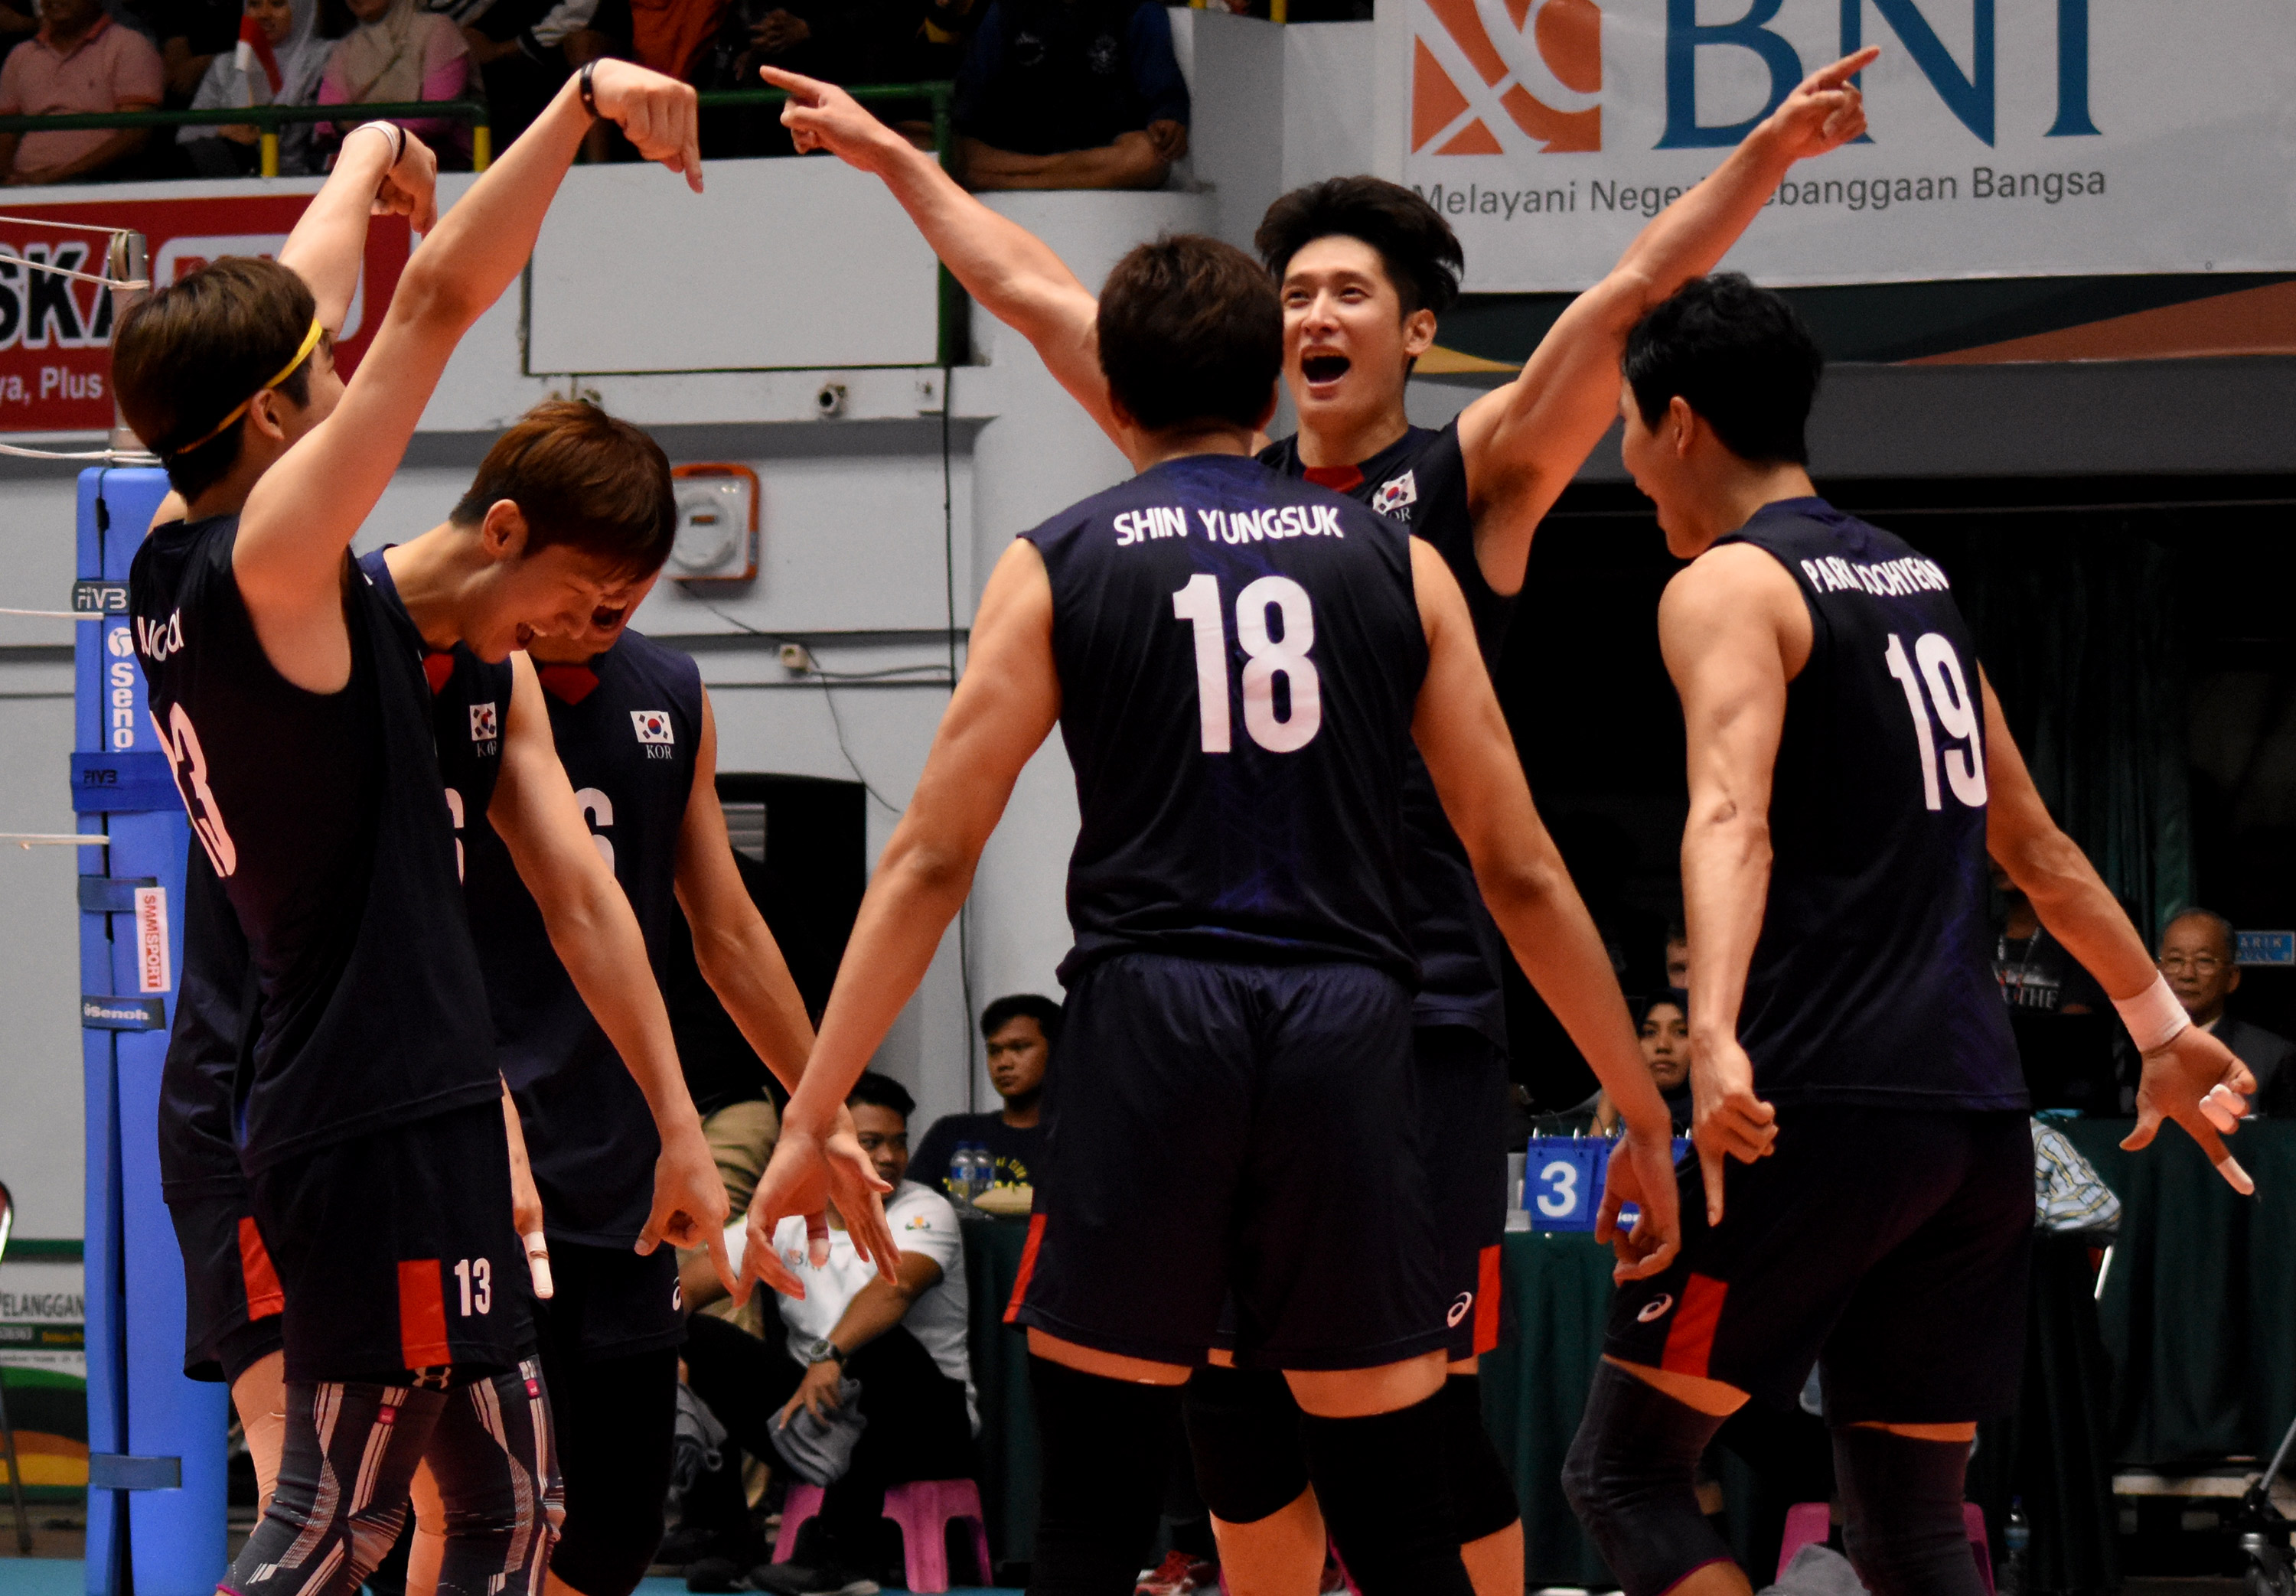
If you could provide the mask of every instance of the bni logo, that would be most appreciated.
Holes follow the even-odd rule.
[[[1442,155],[1594,151],[1602,149],[1602,12],[1595,0],[1423,0],[1438,27],[1419,26],[1414,42],[1411,150]]]

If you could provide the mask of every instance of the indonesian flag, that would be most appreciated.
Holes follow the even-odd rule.
[[[275,98],[283,86],[283,77],[271,44],[251,15],[243,15],[234,54],[235,65],[242,76],[251,81],[256,66],[259,64]]]

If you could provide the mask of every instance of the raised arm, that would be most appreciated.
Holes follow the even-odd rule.
[[[333,692],[348,677],[348,641],[340,617],[341,561],[349,542],[390,482],[458,339],[522,271],[560,181],[591,123],[575,80],[570,79],[545,110],[440,221],[409,260],[373,344],[332,415],[291,447],[256,486],[242,513],[234,552],[234,576],[270,662],[291,680],[311,691]],[[626,61],[598,62],[594,87],[600,112],[619,123],[644,153],[700,183],[694,90]]]
[[[1002,814],[1019,773],[1056,723],[1061,702],[1053,648],[1051,590],[1041,555],[1032,544],[1017,539],[999,561],[984,589],[973,627],[968,666],[939,728],[912,798],[878,863],[860,908],[805,1076],[784,1113],[779,1142],[750,1206],[742,1287],[759,1277],[794,1295],[795,1282],[775,1256],[772,1236],[782,1217],[819,1211],[829,1196],[824,1151],[840,1106],[926,971],[947,927],[964,901],[980,853]]]
[[[2086,856],[2051,818],[2009,731],[1988,679],[1983,679],[1988,850],[2030,901],[2044,927],[2095,978],[2123,1014],[2144,1051],[2136,1127],[2122,1145],[2134,1150],[2150,1144],[2165,1116],[2191,1134],[2226,1180],[2243,1194],[2253,1193],[2253,1183],[2230,1154],[2201,1103],[2211,1097],[2227,1129],[2247,1110],[2243,1096],[2256,1090],[2253,1076],[2220,1041],[2184,1019],[2134,926]],[[2148,998],[2173,1029],[2167,1037],[2143,1035]]]
[[[332,337],[340,335],[358,283],[372,216],[405,215],[416,233],[427,233],[436,226],[436,156],[421,139],[388,123],[372,122],[355,127],[341,147],[334,170],[300,217],[277,258],[311,287],[319,321]]]
[[[768,66],[761,73],[767,82],[791,94],[781,117],[800,151],[824,150],[881,178],[949,270],[976,302],[1029,340],[1054,376],[1119,446],[1123,447],[1097,352],[1097,300],[1047,245],[963,189],[930,152],[920,151],[833,86]]]
[[[1644,227],[1608,276],[1573,300],[1546,334],[1519,378],[1478,399],[1461,414],[1459,428],[1481,569],[1496,591],[1511,594],[1521,587],[1535,528],[1616,417],[1621,363],[1628,334],[1644,314],[1690,280],[1710,271],[1752,222],[1792,165],[1836,148],[1865,131],[1862,96],[1850,79],[1880,53],[1872,46],[1811,75],[1714,170]]]
[[[1761,927],[1772,858],[1768,823],[1772,782],[1791,679],[1807,661],[1812,640],[1808,610],[1792,577],[1767,553],[1746,544],[1710,551],[1674,578],[1661,598],[1659,618],[1661,650],[1681,700],[1686,735],[1689,810],[1681,852],[1685,924],[1692,954],[1689,979],[1694,1139],[1703,1172],[1710,1224],[1721,1222],[1725,1157],[1749,1162],[1771,1151],[1776,1134],[1775,1109],[1754,1096],[1752,1064],[1737,1038],[1745,982]]]
[[[1432,547],[1414,538],[1412,544],[1414,584],[1430,645],[1430,663],[1418,699],[1413,732],[1447,813],[1469,855],[1486,903],[1524,972],[1597,1075],[1628,1124],[1625,1137],[1612,1158],[1598,1222],[1597,1239],[1610,1240],[1621,1201],[1636,1201],[1643,1210],[1631,1236],[1617,1239],[1619,1280],[1644,1277],[1666,1267],[1679,1245],[1670,1117],[1638,1047],[1632,1022],[1602,939],[1533,804],[1456,580]]]
[[[543,916],[554,951],[644,1096],[660,1139],[652,1209],[637,1246],[645,1254],[664,1240],[681,1247],[709,1246],[722,1280],[734,1281],[722,1239],[728,1207],[724,1186],[685,1085],[640,928],[621,888],[595,846],[554,749],[538,679],[525,655],[516,654],[499,778],[487,814]]]

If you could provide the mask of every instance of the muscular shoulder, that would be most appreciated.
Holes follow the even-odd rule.
[[[1739,543],[1709,549],[1669,581],[1660,601],[1660,642],[1670,657],[1685,651],[1695,653],[1730,639],[1774,638],[1792,672],[1808,656],[1812,625],[1798,584],[1775,557],[1754,544]]]

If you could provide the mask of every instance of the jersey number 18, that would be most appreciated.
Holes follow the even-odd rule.
[[[1275,754],[1296,751],[1312,741],[1321,725],[1319,676],[1308,655],[1316,639],[1310,596],[1297,582],[1281,576],[1266,576],[1249,583],[1236,599],[1236,635],[1248,659],[1241,677],[1244,728],[1256,744]],[[1201,749],[1209,754],[1231,752],[1229,656],[1218,577],[1201,572],[1171,596],[1174,615],[1192,624],[1199,691]],[[1274,683],[1281,676],[1288,686],[1288,716],[1278,718]],[[1270,637],[1267,617],[1272,609],[1280,618],[1281,637]]]

